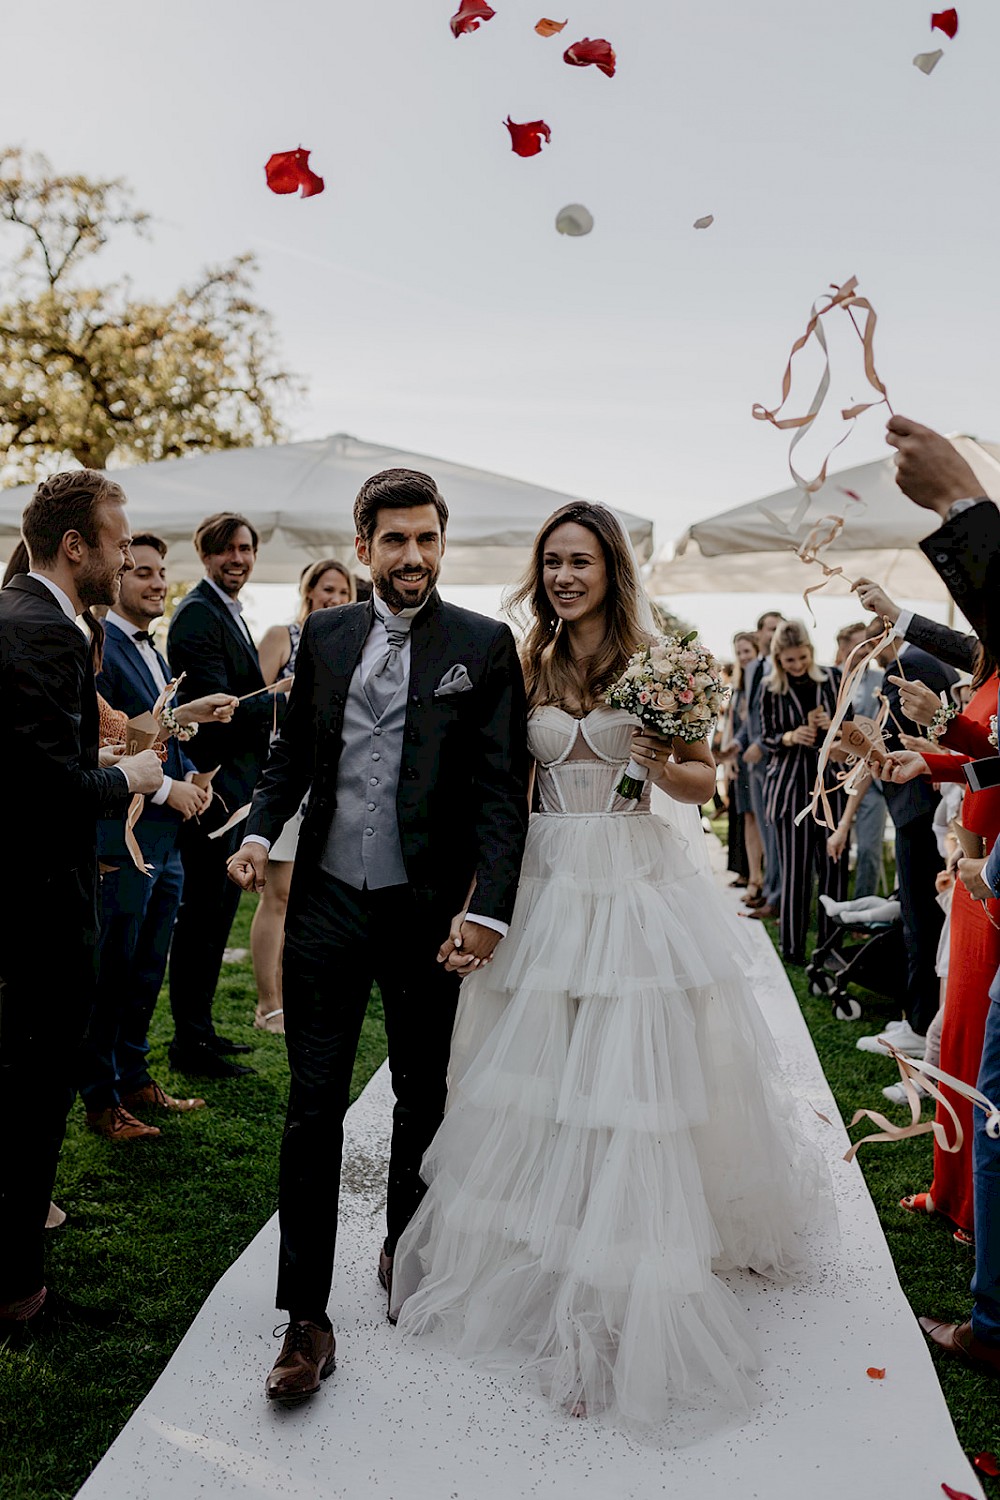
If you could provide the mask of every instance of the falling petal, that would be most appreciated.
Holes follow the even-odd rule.
[[[942,1490],[949,1500],[974,1500],[967,1492],[960,1491],[943,1482],[940,1485]]]
[[[594,226],[594,218],[584,205],[575,203],[565,206],[558,214],[555,222],[558,233],[572,237],[579,237],[589,234]]]
[[[860,504],[864,503],[859,493],[851,489],[844,487],[840,487],[842,493],[854,502]]]
[[[974,1467],[981,1472],[993,1477],[1000,1476],[1000,1466],[995,1455],[990,1452],[982,1452],[975,1455],[972,1460]]]
[[[583,38],[580,42],[572,44],[564,54],[564,62],[574,66],[583,66],[594,65],[608,77],[613,77],[616,69],[616,55],[608,40]]]
[[[950,39],[954,39],[957,33],[959,23],[957,9],[951,8],[931,15],[931,28],[940,30]]]
[[[693,227],[699,230],[708,229],[714,222],[714,215],[710,214],[699,218],[695,221]]]
[[[943,55],[943,49],[938,49],[934,51],[916,55],[913,59],[913,65],[928,76],[937,65]]]
[[[534,29],[541,37],[550,37],[559,33],[566,28],[568,20],[560,23],[550,19],[544,18],[539,20]]]
[[[308,198],[324,191],[324,179],[316,174],[308,165],[310,152],[300,147],[293,151],[275,153],[269,159],[265,167],[267,186],[277,194],[292,194],[301,188],[301,198]]]
[[[867,1376],[873,1380],[884,1380],[886,1372],[885,1368],[873,1367],[869,1367],[866,1371]]]
[[[472,32],[478,29],[481,23],[493,18],[496,12],[483,0],[462,0],[458,11],[450,18],[450,25],[453,35],[457,38],[464,33]]]
[[[542,149],[542,138],[547,144],[551,139],[551,131],[547,124],[541,120],[523,123],[514,123],[509,115],[505,123],[511,135],[512,149],[518,156],[527,157],[538,155]]]

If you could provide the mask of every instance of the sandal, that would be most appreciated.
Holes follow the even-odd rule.
[[[936,1208],[929,1193],[924,1192],[905,1196],[899,1200],[899,1206],[906,1211],[930,1216],[936,1214]]]
[[[256,1010],[253,1022],[254,1027],[268,1032],[272,1034],[284,1034],[283,1008],[279,1008],[265,1013]]]
[[[974,1245],[974,1240],[973,1235],[960,1228],[956,1228],[953,1234],[953,1239],[958,1245],[970,1247]]]

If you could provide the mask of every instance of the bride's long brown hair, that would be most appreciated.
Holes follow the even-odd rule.
[[[643,592],[633,554],[622,525],[605,506],[583,501],[567,504],[547,519],[534,542],[531,562],[522,581],[505,600],[506,609],[523,634],[521,651],[529,708],[551,703],[573,712],[590,712],[623,672],[632,653],[651,640],[641,623]],[[599,543],[608,575],[605,608],[606,633],[600,648],[588,662],[578,665],[571,656],[569,637],[545,590],[543,561],[548,539],[559,526],[574,522],[589,531]]]

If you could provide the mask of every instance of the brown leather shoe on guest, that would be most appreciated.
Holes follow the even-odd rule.
[[[969,1321],[957,1324],[944,1322],[936,1318],[920,1317],[918,1321],[923,1331],[936,1346],[980,1370],[1000,1375],[1000,1345],[988,1344],[976,1337]]]
[[[282,1405],[295,1405],[317,1392],[323,1379],[327,1378],[335,1370],[335,1339],[332,1329],[325,1330],[307,1319],[288,1323],[280,1353],[266,1380],[266,1395],[268,1399]]]
[[[127,1110],[140,1110],[159,1109],[176,1112],[187,1112],[205,1107],[205,1100],[200,1098],[181,1099],[168,1095],[158,1083],[153,1081],[130,1094],[122,1096],[121,1103]]]
[[[158,1137],[162,1134],[157,1127],[145,1124],[130,1114],[120,1104],[98,1112],[86,1114],[86,1122],[89,1128],[109,1141],[117,1142]]]
[[[739,915],[747,918],[751,920],[770,920],[777,919],[779,915],[779,910],[770,905],[765,904],[755,909],[746,909],[739,912]]]
[[[397,1320],[391,1313],[392,1289],[393,1260],[382,1247],[379,1254],[378,1277],[380,1285],[386,1290],[388,1303],[387,1316],[390,1323],[395,1327]]]

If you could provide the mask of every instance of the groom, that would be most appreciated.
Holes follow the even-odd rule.
[[[507,626],[441,601],[436,589],[449,511],[432,478],[416,471],[392,468],[365,481],[355,503],[356,551],[373,576],[374,595],[367,603],[312,613],[303,630],[288,713],[254,797],[243,845],[230,861],[230,875],[243,889],[260,891],[265,883],[268,847],[309,794],[296,857],[285,930],[283,989],[291,1087],[279,1175],[280,1250],[276,1306],[289,1311],[288,1332],[266,1385],[269,1399],[290,1404],[313,1394],[334,1367],[335,1341],[326,1308],[332,1282],[343,1127],[357,1046],[373,980],[381,990],[395,1103],[387,1195],[387,1234],[379,1260],[379,1280],[390,1290],[394,1247],[422,1197],[421,1159],[443,1117],[449,1049],[460,975],[488,962],[512,914],[527,824],[527,762],[524,686],[513,638]],[[458,937],[449,939],[451,919],[468,908]]]

